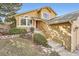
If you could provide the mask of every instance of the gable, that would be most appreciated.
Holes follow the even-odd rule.
[[[42,8],[40,14],[41,18],[43,19],[47,19],[48,20],[56,16],[56,14],[51,8],[47,7],[46,8]]]
[[[39,9],[38,9],[27,12],[15,15],[15,18],[18,18],[26,16],[33,17],[41,18],[42,19],[50,19],[54,17],[55,15],[56,17],[56,13],[50,8],[48,7],[44,7]],[[48,17],[49,18],[47,18],[47,17]]]

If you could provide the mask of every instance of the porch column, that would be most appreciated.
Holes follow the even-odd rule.
[[[32,25],[36,30],[36,20],[32,20]]]

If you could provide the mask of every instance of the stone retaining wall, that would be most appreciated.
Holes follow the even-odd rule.
[[[11,39],[21,36],[19,34],[17,35],[6,35],[0,36],[0,39]]]

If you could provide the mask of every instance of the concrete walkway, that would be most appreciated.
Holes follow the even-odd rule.
[[[48,44],[52,47],[52,51],[56,51],[57,52],[62,56],[79,56],[79,50],[77,50],[74,52],[73,53],[66,50],[62,45],[57,43],[57,42],[52,41],[54,40],[48,40]]]

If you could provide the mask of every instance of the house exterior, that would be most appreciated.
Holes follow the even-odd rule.
[[[77,11],[61,16],[56,16],[57,14],[49,7],[45,7],[38,9],[23,13],[15,15],[16,21],[16,27],[19,28],[24,28],[28,30],[30,27],[34,27],[36,31],[37,30],[43,31],[41,32],[45,34],[43,35],[45,35],[47,39],[52,39],[52,40],[57,42],[61,44],[68,50],[72,52],[76,50],[77,49],[79,49],[79,35],[78,37],[79,33],[79,11]]]
[[[31,27],[34,27],[35,28],[39,26],[36,24],[40,24],[42,20],[46,20],[50,19],[55,16],[56,16],[56,13],[49,7],[44,7],[39,9],[38,9],[27,12],[15,15],[16,21],[16,27],[19,28],[26,28],[27,30]]]
[[[53,36],[52,39],[53,40],[60,43],[60,44],[64,44],[62,45],[68,50],[72,52],[76,50],[77,49],[79,49],[79,11],[76,11],[62,16],[58,16],[51,19],[47,21],[47,22],[51,28],[52,36]]]

